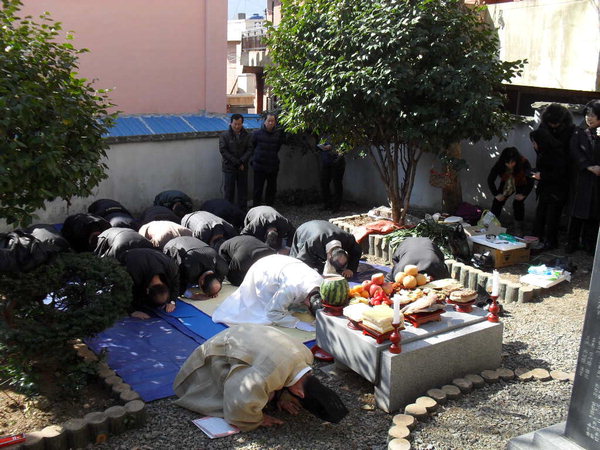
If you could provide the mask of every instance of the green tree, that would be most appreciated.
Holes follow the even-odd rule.
[[[372,159],[384,184],[396,221],[403,223],[408,209],[418,163],[424,152],[441,153],[452,144],[464,139],[489,139],[505,130],[511,124],[510,115],[502,111],[503,99],[499,86],[521,71],[523,61],[503,62],[498,59],[498,41],[495,31],[480,20],[478,12],[466,8],[460,0],[283,0],[283,17],[278,27],[269,29],[268,45],[273,63],[268,69],[267,79],[283,111],[282,122],[288,131],[326,134],[345,149],[358,148]]]
[[[61,42],[61,24],[50,19],[48,14],[40,16],[40,23],[33,22],[30,17],[21,18],[17,16],[22,5],[20,0],[3,0],[0,15],[0,217],[11,223],[28,224],[35,210],[44,206],[45,202],[60,198],[68,200],[74,196],[88,196],[105,176],[107,167],[102,160],[106,155],[107,143],[102,139],[115,118],[106,111],[111,106],[103,90],[96,91],[85,79],[77,76],[78,56],[88,50],[74,48],[67,33],[66,42]]]

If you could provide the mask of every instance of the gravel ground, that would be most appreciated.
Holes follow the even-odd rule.
[[[315,363],[316,373],[324,383],[339,393],[351,412],[339,426],[323,423],[304,413],[294,419],[276,411],[272,414],[286,421],[283,426],[272,429],[262,429],[215,440],[210,440],[190,422],[197,414],[172,405],[170,398],[148,403],[149,420],[145,427],[110,439],[106,444],[94,447],[100,449],[324,449],[385,449],[387,432],[393,416],[374,408],[373,386],[352,372],[343,379],[328,377],[318,369],[324,364]],[[510,438],[565,420],[570,399],[572,383],[555,381],[543,382],[501,382],[474,391],[457,400],[450,401],[427,420],[419,424],[411,436],[413,449],[503,449]],[[573,260],[579,267],[571,282],[556,286],[534,303],[504,305],[505,311],[502,318],[504,325],[503,366],[513,369],[518,367],[556,369],[574,373],[587,300],[592,258],[580,252],[573,256]],[[328,219],[331,213],[319,210],[315,204],[303,207],[278,206],[278,210],[296,224],[315,218]],[[342,216],[364,212],[365,207],[345,208],[334,216]],[[502,276],[517,278],[523,267],[502,269]]]

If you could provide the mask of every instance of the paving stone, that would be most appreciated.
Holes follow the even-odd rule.
[[[480,388],[482,387],[486,384],[484,379],[479,375],[475,374],[466,374],[464,378],[472,383],[474,388]]]
[[[427,409],[423,406],[413,403],[414,404],[410,404],[405,407],[405,414],[408,414],[413,416],[418,419],[423,419],[427,417],[428,413],[427,414]]]
[[[392,439],[388,444],[388,450],[409,450],[411,449],[411,445],[409,441],[405,439]]]
[[[498,372],[495,370],[485,370],[481,372],[481,374],[482,378],[488,383],[494,383],[498,382],[499,378],[500,378]]]
[[[455,399],[460,398],[462,394],[460,389],[456,386],[452,385],[445,385],[441,387],[441,389],[446,395],[448,399]]]
[[[398,414],[394,416],[392,421],[394,425],[401,426],[403,426],[411,430],[415,428],[417,422],[414,416],[406,414]]]
[[[447,401],[447,394],[441,389],[434,388],[427,391],[427,395],[432,398],[437,402],[440,404],[445,404]]]
[[[541,368],[536,368],[531,371],[531,375],[532,374],[534,379],[540,381],[548,381],[552,379],[548,370]]]
[[[426,408],[428,412],[435,411],[438,407],[438,402],[434,399],[430,397],[426,396],[422,396],[418,398],[417,398],[415,402],[418,405],[422,406]]]
[[[515,377],[515,373],[511,369],[505,368],[500,368],[496,370],[498,374],[504,381],[509,381],[514,379]]]
[[[554,380],[563,381],[568,381],[570,378],[569,374],[563,371],[559,370],[552,370],[551,372],[550,370],[550,375]]]
[[[521,368],[523,367],[515,369],[515,374],[519,381],[529,381],[533,379],[533,375],[531,370],[527,368]]]
[[[459,388],[463,393],[468,393],[472,391],[473,389],[473,384],[468,380],[464,378],[456,378],[452,380],[452,384],[453,384]]]
[[[406,439],[408,440],[410,436],[410,431],[407,427],[403,426],[393,425],[388,431],[388,441],[390,441],[394,439]]]

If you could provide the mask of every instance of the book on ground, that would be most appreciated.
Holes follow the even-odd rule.
[[[234,434],[241,432],[238,428],[228,423],[222,418],[207,416],[197,419],[191,421],[206,434],[211,439],[228,436]]]

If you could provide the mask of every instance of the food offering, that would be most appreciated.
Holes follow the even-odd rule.
[[[465,289],[453,290],[446,301],[450,304],[454,305],[456,312],[462,312],[467,313],[472,312],[472,306],[475,302],[478,296],[477,292],[472,289]]]
[[[320,288],[321,296],[323,300],[324,310],[325,314],[337,316],[341,315],[344,307],[348,304],[349,298],[349,286],[347,281],[344,277],[336,275],[329,275],[324,277],[324,280]]]

